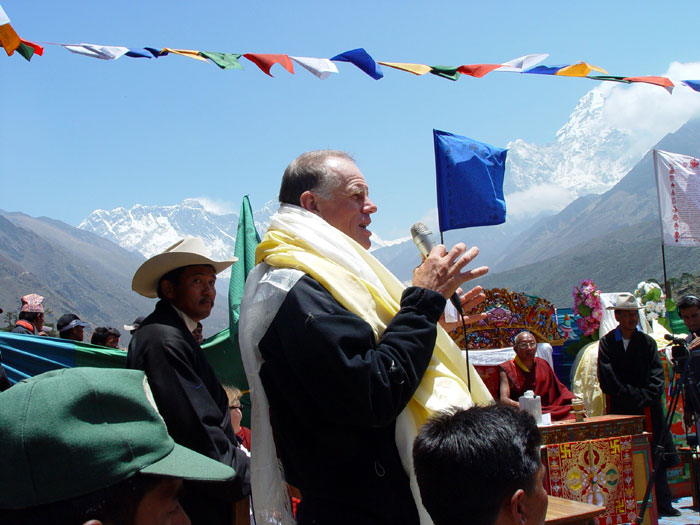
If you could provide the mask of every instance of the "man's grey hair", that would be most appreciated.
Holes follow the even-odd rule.
[[[518,343],[521,338],[526,334],[532,335],[534,338],[534,336],[530,331],[524,330],[523,330],[516,335],[513,340],[513,346],[517,346]]]
[[[306,191],[311,191],[328,200],[332,195],[334,190],[339,186],[340,180],[327,163],[328,159],[334,158],[345,159],[354,163],[354,159],[348,153],[338,150],[317,150],[304,153],[291,162],[284,172],[279,194],[279,202],[300,206],[300,196]]]

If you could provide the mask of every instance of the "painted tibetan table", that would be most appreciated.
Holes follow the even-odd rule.
[[[635,523],[651,471],[650,440],[652,435],[644,432],[644,416],[605,415],[587,418],[582,423],[568,420],[539,427],[542,437],[542,460],[545,467],[545,487],[549,495],[605,507],[605,513],[592,519],[599,525]],[[652,490],[652,500],[648,504],[643,523],[647,525],[657,525],[658,519],[655,497]]]

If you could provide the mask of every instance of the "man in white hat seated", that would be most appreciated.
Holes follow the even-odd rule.
[[[465,269],[479,251],[459,243],[450,250],[439,244],[414,272],[413,286],[407,288],[369,253],[371,215],[378,209],[369,197],[367,183],[351,157],[341,151],[316,151],[303,154],[289,165],[283,176],[279,197],[281,204],[255,254],[258,265],[248,276],[241,308],[239,338],[252,398],[252,441],[253,499],[256,523],[289,523],[283,479],[300,490],[302,498],[297,510],[298,524],[390,524],[413,525],[430,519],[421,504],[411,465],[411,445],[419,427],[434,410],[490,402],[492,397],[472,367],[470,396],[465,359],[445,331],[436,326],[447,301],[462,283],[486,273],[487,268]],[[469,293],[467,308],[478,301],[479,288]]]
[[[653,434],[652,451],[663,440],[665,458],[656,474],[655,481],[658,509],[661,516],[679,516],[680,512],[672,507],[671,495],[666,476],[666,468],[677,463],[678,459],[669,431],[663,433],[665,420],[661,399],[665,381],[663,367],[657,352],[657,345],[653,338],[637,329],[640,307],[635,297],[629,293],[621,293],[617,297],[614,305],[606,308],[614,311],[615,318],[620,325],[600,339],[598,358],[598,377],[601,389],[610,399],[609,414],[643,415],[645,407],[650,407]]]
[[[134,275],[132,289],[145,297],[160,298],[153,313],[144,319],[131,339],[127,357],[127,367],[145,370],[157,405],[168,427],[168,431],[176,442],[218,461],[232,466],[236,473],[233,484],[225,487],[213,486],[202,490],[201,485],[191,486],[186,484],[182,499],[183,506],[194,523],[230,523],[232,502],[249,495],[248,457],[239,447],[231,426],[227,396],[201,348],[191,334],[199,321],[209,316],[214,304],[216,275],[233,264],[237,260],[215,261],[210,259],[201,238],[186,238],[144,262]]]

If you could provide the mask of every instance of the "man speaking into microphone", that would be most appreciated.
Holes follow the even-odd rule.
[[[414,272],[412,286],[406,288],[369,253],[371,215],[377,211],[362,173],[347,153],[325,150],[305,153],[289,164],[283,176],[279,196],[281,204],[256,252],[256,266],[247,279],[239,326],[241,349],[251,391],[252,408],[252,488],[256,523],[293,522],[288,512],[284,481],[298,488],[303,496],[296,515],[299,524],[426,524],[431,522],[422,505],[411,462],[412,442],[420,426],[432,413],[454,406],[464,407],[491,402],[491,397],[477,373],[471,372],[471,394],[467,387],[467,365],[457,346],[438,324],[447,300],[465,282],[485,274],[488,268],[466,269],[479,252],[460,243],[448,250],[442,245],[435,246]],[[477,287],[461,298],[466,312],[483,299]]]

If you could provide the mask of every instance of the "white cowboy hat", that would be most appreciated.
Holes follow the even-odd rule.
[[[606,307],[607,310],[639,310],[643,308],[638,302],[634,295],[630,293],[621,293],[616,296],[615,304]]]
[[[156,299],[159,280],[168,272],[177,268],[193,265],[211,265],[217,274],[229,267],[238,260],[235,256],[225,261],[215,261],[210,259],[201,238],[189,237],[178,241],[167,249],[145,261],[135,272],[132,282],[132,289],[143,296]]]

